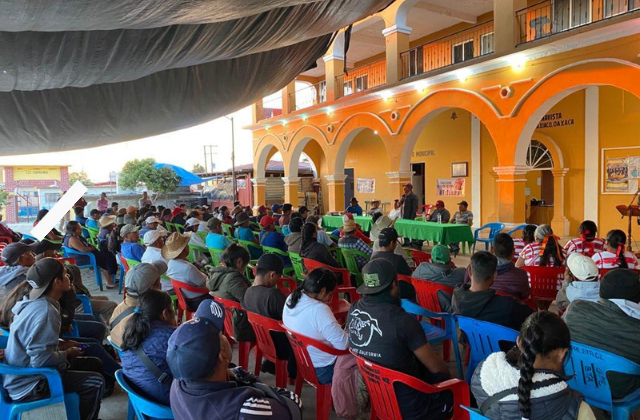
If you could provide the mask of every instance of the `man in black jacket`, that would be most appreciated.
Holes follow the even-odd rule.
[[[402,218],[404,219],[411,220],[415,219],[418,207],[418,199],[417,195],[413,191],[413,185],[410,183],[406,183],[403,188],[404,193],[399,202],[402,209]],[[421,250],[423,242],[421,241],[413,241],[412,244]],[[404,246],[408,246],[410,241],[406,237],[404,241]]]
[[[532,309],[512,297],[496,295],[495,291],[490,289],[497,275],[497,258],[491,253],[484,251],[475,253],[471,258],[471,285],[459,285],[454,291],[452,301],[452,307],[453,313],[478,320],[489,322],[518,330],[527,317],[532,314]]]

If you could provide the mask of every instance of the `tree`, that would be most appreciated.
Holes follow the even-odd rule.
[[[123,189],[133,190],[141,184],[145,184],[148,189],[158,194],[167,194],[176,190],[181,182],[181,178],[177,175],[175,171],[167,167],[159,168],[155,167],[155,160],[150,158],[140,160],[136,159],[135,160],[126,162],[119,176],[119,184]]]
[[[8,191],[7,191],[4,189],[0,189],[0,208],[4,207],[9,201],[10,196]]]
[[[191,172],[195,173],[196,174],[201,173],[205,173],[206,171],[204,167],[201,164],[197,163],[195,164],[194,164]]]
[[[69,173],[69,185],[73,185],[77,181],[81,182],[82,184],[86,186],[91,186],[95,184],[89,179],[89,178],[86,172],[85,171],[81,171],[79,172],[73,172]]]

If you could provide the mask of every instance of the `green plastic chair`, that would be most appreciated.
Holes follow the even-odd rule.
[[[212,265],[215,266],[219,266],[220,264],[220,260],[221,256],[225,251],[224,249],[220,249],[208,248],[208,251],[212,258]]]
[[[369,255],[359,251],[353,249],[341,248],[341,252],[344,258],[345,264],[351,275],[355,277],[357,286],[360,286],[363,282],[361,270],[358,266],[358,264],[355,257],[358,256],[364,258],[368,260],[370,259]]]
[[[277,248],[263,246],[262,248],[264,252],[264,253],[271,254],[276,254],[282,257],[289,259],[289,253],[281,250]],[[283,272],[284,276],[290,277],[295,275],[295,270],[293,266],[291,267],[284,267]]]
[[[305,269],[302,258],[298,253],[290,252],[288,254],[293,266],[295,272],[295,276],[296,280],[300,281],[304,281],[305,277]]]
[[[198,251],[206,255],[209,253],[209,249],[205,248],[195,245],[193,245],[189,244],[189,250],[188,261],[192,263],[192,264],[196,262],[195,250],[196,251]]]
[[[125,258],[124,259],[127,265],[128,269],[130,269],[134,266],[138,265],[142,262],[139,261]]]
[[[165,222],[165,226],[168,232],[171,233],[172,233],[177,231],[173,223],[169,222]]]
[[[185,230],[184,225],[179,224],[177,223],[173,223],[173,224],[175,231],[176,232],[180,233],[184,233]]]
[[[206,243],[206,238],[208,234],[208,232],[204,231],[198,231],[195,233],[199,236],[200,236],[204,243],[205,241]]]
[[[229,224],[221,223],[223,234],[229,238],[233,238],[233,236],[231,233],[232,226]]]

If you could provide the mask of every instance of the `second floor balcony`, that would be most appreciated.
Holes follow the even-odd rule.
[[[336,84],[338,87],[338,97],[343,97],[368,90],[386,84],[386,60],[382,59],[369,64],[352,69],[346,74],[340,75],[336,77]]]

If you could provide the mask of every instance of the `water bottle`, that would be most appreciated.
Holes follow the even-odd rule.
[[[422,217],[422,221],[425,222],[426,222],[426,212],[423,212]]]
[[[438,223],[442,223],[442,214],[440,213],[438,213],[437,217],[437,221]]]

